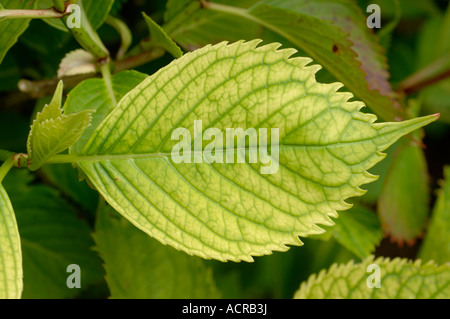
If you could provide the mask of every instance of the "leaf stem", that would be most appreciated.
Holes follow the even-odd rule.
[[[101,66],[101,71],[103,79],[105,82],[107,88],[108,94],[111,100],[114,104],[114,108],[117,104],[117,102],[115,97],[114,92],[112,85],[111,73],[110,68],[110,63],[106,63],[102,65]]]
[[[122,21],[121,20],[116,18],[109,15],[106,19],[105,22],[113,27],[119,34],[121,38],[121,44],[117,52],[116,56],[116,60],[122,60],[125,55],[132,42],[132,35],[130,30],[126,24]]]
[[[14,19],[35,18],[40,19],[57,18],[61,18],[69,13],[63,12],[59,12],[54,9],[56,8],[50,8],[48,9],[8,9],[0,10],[0,21],[2,18],[9,19]]]
[[[55,9],[59,12],[65,12],[66,8],[65,1],[63,0],[53,0],[53,2]]]
[[[0,167],[0,183],[2,182],[4,178],[10,170],[14,165],[14,161],[13,156],[9,156]]]

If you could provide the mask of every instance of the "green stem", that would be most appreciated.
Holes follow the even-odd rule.
[[[105,82],[107,88],[108,94],[111,100],[114,104],[114,106],[118,105],[115,97],[114,92],[112,85],[111,73],[110,68],[110,63],[106,63],[101,66],[101,71],[103,79]]]
[[[4,178],[10,170],[14,165],[14,160],[12,156],[9,157],[9,158],[4,161],[4,162],[0,167],[0,183],[2,182]]]
[[[15,154],[16,153],[5,150],[0,150],[0,161],[5,161],[9,158]]]
[[[116,18],[109,15],[106,19],[105,22],[113,27],[119,34],[121,38],[121,44],[117,52],[116,56],[116,60],[122,60],[125,55],[132,42],[132,36],[131,32],[126,24],[122,21]]]
[[[37,9],[33,10],[33,9],[28,10],[12,9],[8,9],[0,10],[0,21],[2,18],[9,19],[13,19],[36,18],[42,19],[53,18],[61,18],[68,14],[64,12],[58,12],[53,8],[48,9]]]

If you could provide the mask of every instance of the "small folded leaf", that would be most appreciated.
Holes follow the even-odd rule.
[[[392,260],[380,257],[375,259],[372,255],[359,264],[350,263],[340,265],[334,264],[327,270],[322,270],[318,275],[314,274],[306,281],[302,283],[294,298],[299,299],[444,299],[450,298],[450,264],[439,266],[431,262],[424,264],[419,260],[414,262],[404,259],[397,258]],[[376,287],[379,275],[379,288]],[[377,274],[377,267],[380,268]]]
[[[419,253],[419,257],[424,260],[433,260],[439,264],[450,262],[450,166],[447,166],[444,171],[445,182],[439,192],[439,194],[433,210],[430,223],[427,230],[425,239],[422,245]]]
[[[78,74],[94,73],[97,71],[96,64],[96,60],[94,56],[90,53],[82,49],[77,49],[66,54],[62,60],[57,71],[59,79],[65,76],[79,75]]]
[[[161,27],[148,16],[144,13],[142,13],[148,27],[150,34],[150,42],[145,44],[152,47],[154,46],[159,47],[164,49],[176,58],[181,57],[183,53],[176,43],[171,39]]]
[[[93,236],[97,246],[96,248],[104,261],[104,266],[106,270],[106,280],[111,292],[111,298],[129,299],[134,298],[171,298],[195,299],[200,298],[219,298],[220,296],[214,283],[211,269],[204,264],[199,258],[188,256],[170,247],[161,245],[155,240],[149,237],[120,216],[109,205],[102,203],[98,212],[95,232]]]
[[[28,136],[27,147],[29,158],[29,170],[36,170],[46,162],[51,157],[65,150],[75,143],[79,139],[86,128],[90,125],[91,119],[91,111],[87,110],[77,113],[69,115],[65,115],[61,114],[61,108],[62,92],[63,86],[62,81],[60,81],[50,104],[44,106],[43,110],[36,116]]]
[[[374,123],[376,116],[358,111],[364,105],[360,102],[347,102],[353,96],[349,93],[338,93],[341,83],[321,84],[314,79],[319,65],[308,65],[312,59],[301,57],[290,58],[296,51],[292,49],[278,50],[278,43],[257,47],[259,40],[229,44],[223,43],[206,47],[184,55],[142,82],[122,99],[117,106],[95,130],[81,152],[71,154],[71,159],[78,164],[106,200],[119,212],[139,228],[164,243],[194,255],[222,260],[253,260],[251,256],[269,254],[274,250],[287,251],[287,245],[302,245],[298,236],[308,236],[322,231],[316,224],[331,225],[330,216],[337,217],[336,211],[351,207],[343,200],[364,194],[359,186],[377,179],[366,171],[383,158],[382,151],[402,136],[437,119],[437,114],[402,122],[386,123]],[[279,158],[272,157],[273,174],[264,174],[262,169],[268,166],[260,162],[250,163],[246,154],[244,163],[221,163],[206,161],[194,163],[177,163],[171,156],[172,149],[180,141],[170,138],[176,128],[186,128],[190,135],[188,142],[192,141],[196,120],[202,120],[201,132],[213,126],[225,137],[227,128],[279,130],[279,141],[271,143],[279,152]],[[268,151],[261,141],[261,133],[257,133],[258,146]],[[227,145],[234,157],[239,150],[234,146]],[[193,155],[191,146],[185,155]]]
[[[10,200],[2,184],[0,182],[0,299],[17,299],[21,298],[23,287],[22,252],[19,233],[15,216]]]

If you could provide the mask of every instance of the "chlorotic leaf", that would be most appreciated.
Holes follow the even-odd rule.
[[[450,262],[450,167],[447,166],[444,171],[445,183],[441,189],[433,210],[431,220],[426,233],[425,239],[419,252],[419,257],[424,260],[433,260],[439,264],[447,263]]]
[[[144,18],[148,27],[150,34],[150,42],[147,44],[150,46],[156,46],[160,47],[164,49],[177,59],[183,54],[181,50],[178,46],[166,33],[161,27],[148,16],[144,12],[143,14]]]
[[[17,299],[21,298],[23,287],[22,252],[19,233],[15,216],[10,200],[2,184],[0,182],[0,299]]]
[[[312,59],[292,56],[294,49],[278,50],[278,43],[257,47],[260,39],[248,42],[224,43],[206,47],[184,55],[142,82],[125,96],[93,133],[81,152],[69,156],[85,173],[104,198],[119,212],[136,226],[161,242],[194,255],[222,260],[253,260],[251,256],[268,254],[275,250],[286,251],[289,245],[302,245],[298,237],[323,232],[316,224],[331,225],[330,216],[337,217],[336,211],[349,208],[345,198],[365,194],[359,187],[377,178],[366,171],[383,158],[382,151],[402,136],[437,119],[434,115],[393,123],[374,123],[376,116],[359,112],[362,102],[347,102],[353,95],[336,91],[343,85],[317,83],[314,75],[320,67],[316,65],[306,66]],[[223,162],[222,150],[217,151],[217,162],[201,157],[198,151],[210,143],[200,141],[184,150],[183,156],[189,159],[183,162],[170,156],[180,143],[174,130],[184,128],[190,136],[184,141],[190,143],[208,128],[217,128],[215,145],[227,145],[227,163]],[[255,129],[256,143],[245,142],[245,148],[226,144],[223,138],[231,128]],[[264,159],[255,163],[247,158],[259,147]]]
[[[93,73],[97,72],[96,64],[96,60],[94,56],[89,52],[82,49],[77,49],[66,54],[64,58],[62,59],[58,69],[58,77],[61,78],[65,76],[69,76],[81,74]]]
[[[379,195],[377,208],[379,217],[383,228],[390,236],[392,240],[402,244],[405,242],[409,243],[413,243],[423,232],[429,211],[429,180],[426,159],[420,146],[412,144],[410,140],[405,138],[399,146],[394,154],[393,162],[385,178],[380,196]]]
[[[219,294],[213,281],[211,269],[204,264],[199,258],[188,256],[170,247],[164,246],[140,231],[119,215],[108,205],[103,203],[98,212],[95,232],[93,236],[97,245],[97,249],[104,261],[104,266],[106,270],[106,280],[111,292],[111,298],[129,299],[134,298],[181,298],[185,299],[202,298],[219,298]]]
[[[85,129],[90,125],[91,119],[91,110],[87,110],[77,113],[69,115],[61,114],[62,86],[62,81],[60,81],[50,104],[44,106],[43,110],[37,114],[36,118],[33,122],[28,138],[27,145],[27,149],[29,157],[29,166],[30,170],[36,170],[50,158],[55,155],[65,150],[75,143],[82,135]]]
[[[294,298],[299,299],[435,299],[450,298],[450,291],[448,287],[450,283],[450,264],[438,266],[431,262],[424,264],[419,260],[414,262],[404,259],[397,258],[392,260],[382,257],[375,259],[372,255],[359,264],[350,263],[343,265],[334,264],[327,270],[322,270],[319,274],[310,276],[308,280],[302,283]]]

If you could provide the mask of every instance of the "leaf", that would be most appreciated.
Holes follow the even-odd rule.
[[[431,220],[426,233],[425,239],[420,249],[419,256],[422,259],[426,261],[430,260],[434,260],[436,263],[441,264],[450,262],[450,182],[450,168],[448,165],[444,170],[445,181],[440,189],[439,194],[432,213]]]
[[[61,78],[65,76],[70,76],[74,75],[90,73],[94,73],[97,71],[96,64],[96,60],[94,56],[90,53],[82,49],[77,49],[66,54],[64,58],[61,61],[58,71],[58,77]]]
[[[325,231],[330,231],[338,242],[359,257],[364,258],[374,252],[375,248],[380,242],[383,237],[383,233],[380,227],[380,224],[375,214],[371,211],[361,206],[354,206],[348,211],[343,212],[339,214],[339,218],[335,220],[336,225],[332,227],[325,227]]]
[[[2,62],[5,56],[8,51],[16,42],[19,36],[27,29],[30,19],[9,19],[1,20],[0,18],[0,27],[2,31],[0,33],[0,63]],[[2,8],[11,9],[30,9],[34,8],[34,1],[28,0],[19,1],[11,0],[2,0]]]
[[[60,108],[62,97],[62,81],[60,81],[50,104],[46,105],[41,112],[37,114],[28,136],[27,147],[29,158],[29,170],[36,170],[50,158],[59,153],[64,151],[76,142],[81,136],[84,130],[90,125],[91,119],[91,111],[87,110],[77,113],[69,115],[63,115]]]
[[[252,260],[252,255],[268,254],[275,250],[287,251],[287,245],[301,245],[298,236],[305,236],[323,231],[316,224],[330,225],[329,216],[336,217],[336,211],[349,208],[344,199],[365,193],[358,187],[377,178],[365,171],[383,158],[381,152],[403,135],[437,119],[436,115],[395,123],[373,123],[376,116],[359,112],[362,102],[348,102],[351,93],[336,93],[342,84],[317,84],[314,75],[320,66],[305,66],[312,61],[304,57],[290,58],[295,49],[279,50],[277,43],[256,48],[260,40],[246,42],[239,42],[229,45],[225,43],[206,47],[183,56],[146,79],[124,97],[118,105],[96,129],[82,151],[70,157],[85,173],[104,198],[119,212],[136,226],[163,243],[197,256],[222,260]],[[274,142],[272,168],[279,164],[277,173],[265,175],[260,172],[270,168],[260,163],[213,163],[207,160],[200,163],[176,163],[171,157],[171,151],[178,142],[170,138],[175,128],[185,127],[193,137],[194,120],[202,120],[203,128],[216,127],[224,137],[227,128],[279,128],[279,143]],[[233,154],[237,151],[235,147],[228,145]],[[279,160],[275,158],[278,148]]]
[[[378,203],[377,208],[379,217],[386,232],[390,235],[391,239],[401,244],[405,242],[409,243],[413,243],[417,237],[422,234],[429,211],[429,179],[426,159],[420,146],[415,145],[405,138],[394,154],[394,160],[385,179],[381,193],[378,199]],[[420,139],[420,134],[415,136]]]
[[[226,18],[233,21],[245,20],[256,23],[278,34],[295,45],[313,58],[357,96],[365,102],[377,115],[386,120],[392,120],[404,117],[397,103],[391,96],[392,91],[388,79],[389,75],[381,46],[377,42],[376,37],[368,31],[365,22],[365,17],[357,6],[348,2],[332,2],[328,0],[316,1],[259,1],[247,9],[236,7],[231,4],[224,5],[214,2],[204,2],[204,9],[195,9],[195,5],[191,4],[193,13],[182,16],[178,19],[184,18],[183,22],[178,22],[177,27],[172,27],[177,23],[169,22],[165,29],[172,38],[188,49],[198,47],[199,39],[205,38],[211,33],[208,38],[218,37],[217,41],[221,39],[230,40],[227,36],[208,26],[197,32],[196,27],[201,24],[203,15],[209,20],[214,20],[214,27],[218,22],[213,19],[213,14],[219,12]],[[242,36],[245,40],[247,35]]]
[[[83,133],[77,142],[71,147],[71,151],[75,152],[79,152],[85,144],[95,129],[111,111],[115,107],[115,103],[112,102],[106,85],[104,79],[88,79],[77,85],[69,94],[63,108],[65,113],[70,114],[76,113],[88,110],[95,111],[92,116],[91,124]],[[118,101],[127,93],[146,78],[146,74],[135,71],[124,71],[116,74],[112,78],[112,86],[116,100]]]
[[[98,29],[102,25],[109,13],[114,2],[114,0],[104,0],[100,1],[96,0],[78,0],[77,3],[79,6],[81,2],[84,9],[91,25],[94,30]],[[57,19],[44,19],[48,24],[64,32],[68,32],[67,28],[61,20]],[[42,9],[54,6],[52,0],[38,0],[38,7]]]
[[[23,280],[21,243],[14,211],[7,193],[2,184],[0,182],[0,299],[20,299],[23,288]]]
[[[97,249],[105,262],[106,280],[111,292],[111,298],[129,299],[140,298],[146,298],[153,299],[157,298],[174,299],[219,298],[219,294],[213,281],[211,268],[205,266],[200,259],[188,256],[169,247],[162,246],[155,240],[150,238],[114,212],[109,205],[103,204],[98,212],[96,230],[93,236],[97,244]]]
[[[360,67],[355,67],[358,71],[362,70],[365,74],[364,78],[368,85],[370,91],[378,90],[381,95],[386,96],[392,95],[392,89],[388,80],[389,76],[387,69],[387,60],[384,54],[384,49],[378,44],[379,40],[371,30],[367,27],[366,18],[359,6],[353,1],[342,1],[324,0],[314,1],[302,0],[290,1],[270,0],[264,2],[271,6],[292,10],[300,14],[318,18],[328,25],[338,27],[349,35],[347,37],[351,42],[351,48],[356,54],[355,59],[360,62]],[[359,91],[354,90],[356,95]]]
[[[149,17],[144,13],[143,14],[144,18],[148,27],[150,34],[150,42],[145,44],[149,46],[149,47],[154,46],[160,47],[164,49],[176,58],[181,57],[183,53],[176,43],[168,36],[164,30]]]
[[[46,185],[33,183],[33,178],[29,171],[25,170],[11,171],[5,179],[5,186],[14,203],[17,220],[19,226],[22,245],[24,283],[23,298],[69,298],[80,294],[80,289],[68,289],[66,282],[69,275],[66,268],[71,264],[76,264],[80,266],[81,272],[81,288],[83,289],[101,280],[104,273],[101,266],[101,260],[92,249],[94,243],[90,235],[90,230],[86,223],[78,217],[78,213],[66,200],[62,199],[60,194]]]
[[[208,44],[214,44],[224,40],[234,42],[242,39],[249,40],[256,38],[261,37],[262,29],[259,25],[231,15],[218,12],[203,10],[199,10],[201,6],[199,1],[187,0],[168,0],[166,8],[163,28],[168,35],[182,47],[190,51],[200,48]],[[226,4],[246,7],[257,2],[254,0],[228,0],[224,1],[218,1]]]
[[[294,298],[299,299],[417,299],[435,299],[450,298],[450,291],[447,287],[450,283],[450,265],[437,266],[431,262],[422,265],[421,260],[413,262],[406,259],[396,258],[392,260],[381,257],[375,259],[372,255],[359,264],[354,264],[353,261],[343,265],[334,264],[327,271],[323,270],[317,275],[312,275],[307,281],[302,283]],[[374,271],[367,267],[373,264],[380,266],[380,288],[369,288],[367,282],[373,282],[369,276],[374,275]]]

